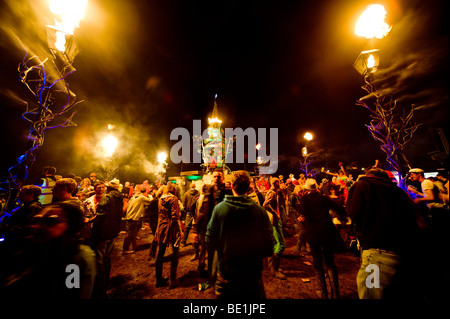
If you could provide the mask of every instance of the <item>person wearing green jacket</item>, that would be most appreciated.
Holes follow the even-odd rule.
[[[226,195],[223,201],[215,206],[207,228],[206,237],[206,243],[209,248],[216,250],[218,255],[217,276],[215,283],[215,294],[218,299],[239,298],[266,298],[263,283],[261,279],[263,257],[272,256],[274,241],[272,226],[265,209],[258,205],[246,194],[249,190],[250,178],[246,171],[238,171],[233,174],[232,187],[233,195]]]

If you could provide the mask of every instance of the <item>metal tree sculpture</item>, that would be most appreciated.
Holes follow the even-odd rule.
[[[53,52],[52,64],[50,66],[48,57],[43,62],[36,56],[28,57],[28,51],[24,48],[25,54],[18,68],[19,76],[20,80],[32,94],[36,101],[31,107],[27,101],[26,109],[22,114],[22,118],[31,124],[28,136],[28,149],[21,155],[17,158],[17,164],[8,169],[9,179],[3,184],[7,184],[6,191],[7,195],[6,204],[10,198],[12,189],[19,189],[25,182],[28,176],[28,172],[30,168],[35,161],[35,153],[43,144],[46,130],[59,127],[64,127],[77,126],[73,121],[73,117],[76,113],[73,109],[80,101],[76,102],[76,95],[69,89],[69,85],[65,80],[69,75],[76,71],[72,66],[71,61],[63,54],[59,52]]]
[[[20,80],[32,94],[35,100],[32,104],[26,103],[26,109],[22,114],[22,118],[30,123],[27,150],[17,158],[17,163],[8,170],[9,175],[6,181],[1,183],[0,189],[5,200],[2,210],[8,208],[8,203],[14,193],[20,189],[27,179],[29,169],[35,160],[35,153],[44,143],[45,131],[52,128],[76,126],[72,119],[75,114],[72,109],[82,101],[76,102],[76,96],[69,88],[66,78],[76,71],[72,64],[79,50],[73,35],[74,28],[79,27],[78,23],[83,18],[87,0],[65,1],[49,1],[49,10],[59,18],[54,20],[57,26],[47,26],[47,43],[51,53],[49,57],[42,59],[35,55],[29,56],[29,52],[21,42],[25,54],[18,68]]]
[[[366,84],[362,88],[370,94],[358,100],[356,104],[365,108],[370,112],[371,119],[370,124],[366,126],[374,139],[381,143],[381,148],[386,155],[387,162],[399,173],[399,177],[404,175],[405,167],[411,168],[409,162],[404,153],[405,146],[412,138],[414,133],[421,124],[413,123],[414,106],[412,106],[408,112],[404,107],[399,111],[399,106],[395,100],[391,99],[386,103],[385,96],[375,90],[371,74],[367,74],[364,78]],[[373,97],[375,100],[372,107],[364,101]]]

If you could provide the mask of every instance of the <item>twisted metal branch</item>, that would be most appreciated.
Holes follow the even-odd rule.
[[[412,106],[408,113],[403,107],[402,115],[398,115],[397,109],[398,109],[397,101],[391,99],[388,103],[383,102],[385,98],[380,92],[376,91],[370,74],[364,77],[365,85],[361,87],[369,94],[357,101],[356,104],[363,107],[369,111],[371,119],[367,127],[372,137],[377,141],[381,143],[381,149],[387,155],[387,160],[399,174],[401,177],[403,172],[403,165],[407,166],[410,170],[411,167],[404,153],[405,146],[412,138],[417,129],[422,124],[413,123],[414,107]],[[373,105],[364,102],[372,97],[376,97]]]
[[[29,169],[35,160],[35,151],[39,149],[44,143],[44,136],[46,130],[59,127],[66,127],[77,126],[72,119],[76,113],[73,108],[83,101],[76,101],[76,95],[69,88],[69,84],[65,82],[67,77],[77,70],[71,67],[71,62],[65,59],[63,55],[53,54],[52,64],[52,70],[56,75],[56,79],[52,79],[46,69],[49,58],[46,58],[42,61],[35,55],[28,57],[28,52],[19,39],[19,41],[25,52],[24,56],[21,61],[18,67],[19,79],[31,93],[38,106],[32,107],[26,102],[26,109],[22,114],[22,119],[30,123],[30,130],[28,136],[29,145],[27,150],[17,158],[17,164],[8,169],[9,176],[8,180],[0,184],[6,184],[6,186],[0,186],[0,190],[6,195],[6,208],[11,196],[12,189],[20,189],[27,179]],[[54,95],[56,93],[67,95],[65,101],[60,105]],[[58,67],[55,61],[63,62],[61,67]],[[61,119],[60,123],[51,124],[53,121]]]

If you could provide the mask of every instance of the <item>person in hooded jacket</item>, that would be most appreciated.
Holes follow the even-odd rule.
[[[233,174],[232,190],[234,195],[226,195],[223,201],[215,206],[207,228],[206,237],[206,243],[208,247],[218,251],[218,262],[217,277],[215,283],[215,294],[218,299],[239,298],[253,298],[258,299],[266,297],[263,284],[261,279],[263,258],[272,256],[274,242],[273,231],[271,223],[265,209],[255,203],[249,196],[245,195],[249,191],[250,177],[246,171],[238,171]]]

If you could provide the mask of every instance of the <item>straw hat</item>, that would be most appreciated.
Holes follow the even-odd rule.
[[[315,179],[310,179],[312,178],[308,179],[307,179],[303,187],[304,189],[309,190],[317,190],[317,186],[318,186]]]
[[[107,187],[116,188],[114,189],[119,189],[120,187],[120,181],[118,179],[114,178],[114,179],[106,183],[105,183]]]

